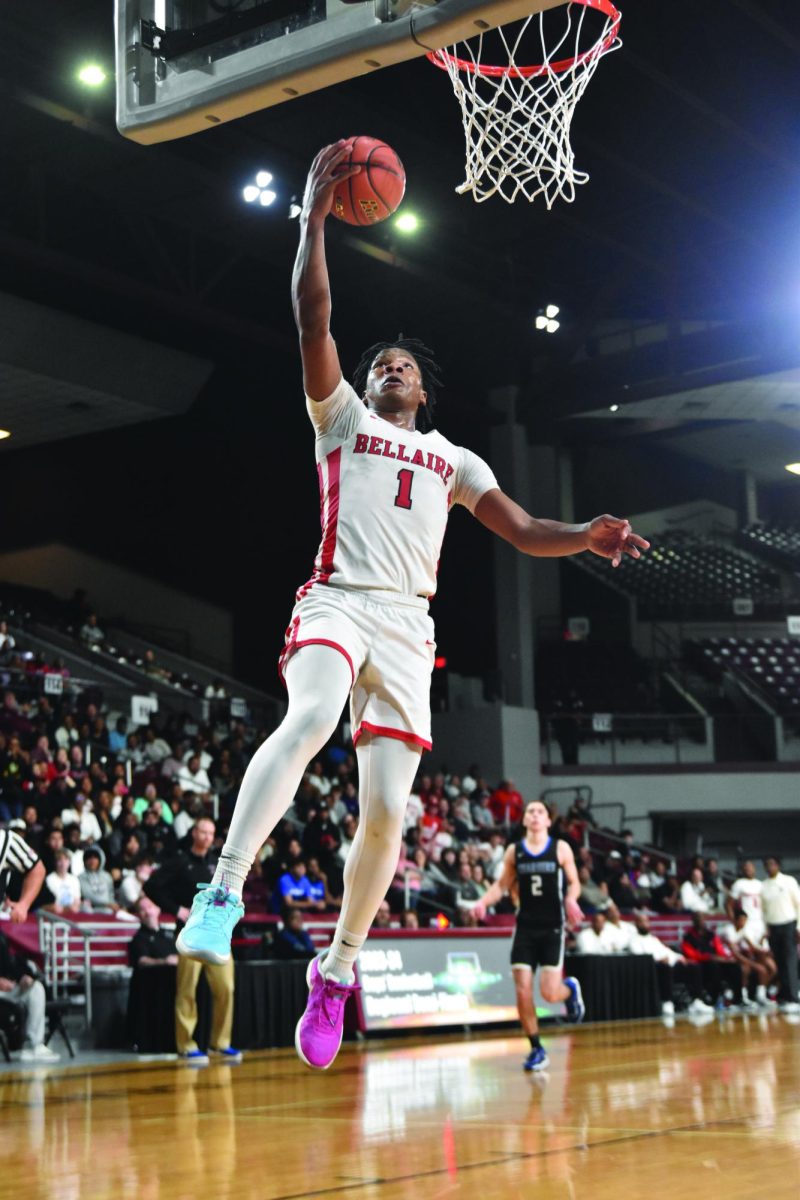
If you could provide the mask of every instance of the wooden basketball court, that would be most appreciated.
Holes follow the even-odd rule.
[[[524,1042],[517,1036],[453,1037],[346,1047],[329,1073],[313,1074],[288,1051],[252,1053],[242,1065],[195,1068],[171,1062],[8,1072],[0,1076],[0,1200],[104,1198],[166,1200],[196,1197],[277,1200],[327,1196],[354,1200],[449,1197],[615,1198],[621,1195],[736,1200],[797,1198],[800,1186],[800,1027],[774,1016],[715,1019],[700,1027],[680,1020],[670,1029],[655,1021],[558,1032],[546,1038],[552,1065],[546,1075],[529,1077],[520,1068]]]

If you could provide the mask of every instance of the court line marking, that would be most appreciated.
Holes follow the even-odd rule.
[[[748,1125],[757,1117],[752,1113],[732,1117],[655,1130],[648,1130],[590,1142],[579,1142],[572,1145],[532,1152],[519,1151],[507,1153],[498,1158],[456,1165],[456,1173],[499,1166],[504,1164],[544,1158],[573,1153],[577,1151],[585,1152],[600,1148],[660,1137],[665,1135],[705,1133],[713,1130],[714,1126],[735,1125]],[[452,1174],[452,1169],[448,1165],[424,1171],[388,1177],[375,1177],[337,1187],[283,1194],[267,1198],[270,1200],[311,1200],[315,1197],[332,1196],[351,1190],[387,1186]],[[777,1108],[775,1112],[796,1111],[796,1102],[783,1108]]]

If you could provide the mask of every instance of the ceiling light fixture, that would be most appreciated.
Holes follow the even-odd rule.
[[[560,327],[560,322],[555,319],[560,312],[560,308],[557,305],[549,304],[542,309],[540,309],[535,318],[535,329],[549,333],[555,333]]]
[[[620,405],[615,403],[609,406],[609,411],[613,413],[616,413],[619,409]]]
[[[79,70],[77,74],[78,79],[85,87],[95,88],[99,87],[106,81],[107,75],[103,68],[98,63],[85,63]]]
[[[785,465],[785,469],[789,472],[796,475],[800,475],[800,462],[793,462]]]
[[[277,192],[268,186],[273,182],[273,174],[265,170],[259,170],[255,176],[255,182],[247,185],[242,189],[242,196],[246,203],[258,203],[263,207],[270,207],[277,198]]]
[[[407,234],[412,234],[418,231],[420,223],[418,218],[413,212],[407,211],[399,215],[394,222],[395,228],[402,233]]]
[[[4,440],[11,437],[11,431],[6,429],[0,429],[0,440]]]

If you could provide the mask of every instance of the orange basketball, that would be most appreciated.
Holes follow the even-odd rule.
[[[354,136],[346,140],[350,153],[343,158],[340,167],[361,166],[360,172],[344,180],[335,187],[332,211],[337,218],[349,224],[364,226],[381,222],[395,212],[404,195],[406,179],[404,168],[397,154],[385,142],[366,136]]]

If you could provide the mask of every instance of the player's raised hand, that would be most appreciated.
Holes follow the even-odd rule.
[[[335,184],[360,172],[361,166],[343,166],[343,161],[351,151],[345,138],[339,141],[323,148],[316,156],[309,171],[303,200],[302,215],[305,220],[315,220],[324,221],[331,211]]]
[[[618,567],[625,553],[633,558],[640,558],[640,551],[648,549],[650,543],[633,532],[630,524],[627,520],[613,517],[607,513],[590,522],[587,532],[587,548],[598,556],[610,559],[613,567]]]

